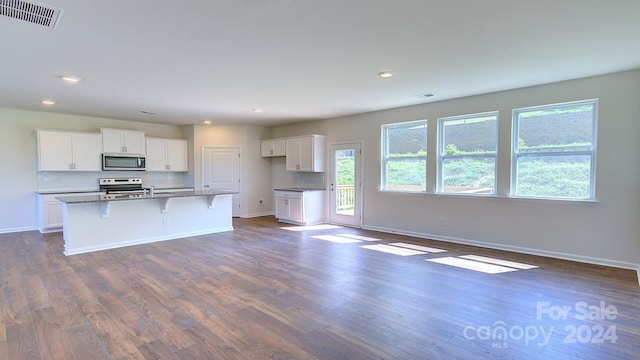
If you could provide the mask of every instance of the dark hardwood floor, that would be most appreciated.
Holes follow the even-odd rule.
[[[35,231],[0,235],[0,360],[37,359],[492,359],[640,359],[640,292],[636,272],[348,228],[290,231],[270,217],[234,220],[235,231],[64,257],[62,233],[43,235]],[[470,254],[535,265],[539,267],[494,274],[489,274],[425,260]],[[447,252],[402,256],[366,249],[360,246],[401,242],[439,248]],[[340,243],[312,237],[319,235],[334,235],[338,241],[353,239],[354,234],[379,239],[374,242]]]

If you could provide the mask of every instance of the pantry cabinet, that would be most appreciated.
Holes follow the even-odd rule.
[[[178,139],[156,138],[146,137],[146,171],[188,172],[188,140]]]
[[[141,154],[145,154],[145,132],[136,130],[117,129],[101,128],[103,149],[103,153],[120,153]]]
[[[38,156],[38,171],[101,171],[101,135],[96,133],[86,133],[48,130],[41,130],[37,132]]]
[[[321,135],[310,135],[286,139],[286,171],[313,172],[324,172],[325,162],[325,136]]]
[[[286,140],[282,139],[273,139],[271,140],[263,140],[261,143],[261,157],[282,157],[286,155]]]

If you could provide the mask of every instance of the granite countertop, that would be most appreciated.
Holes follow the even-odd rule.
[[[315,191],[324,191],[327,189],[308,188],[277,188],[273,190],[276,191],[287,191],[296,192]]]
[[[37,194],[43,195],[60,194],[71,194],[94,193],[105,192],[98,189],[90,190],[91,189],[87,189],[83,190],[53,190],[37,191]]]
[[[114,194],[78,196],[64,196],[56,197],[56,199],[64,203],[70,204],[81,203],[92,203],[116,201],[143,200],[154,199],[164,199],[182,197],[211,196],[234,194],[238,192],[232,191],[227,191],[223,190],[217,191],[213,190],[209,191],[193,191],[165,192],[155,193],[152,197],[149,193],[145,194],[138,193],[132,194]]]
[[[94,193],[104,193],[105,191],[98,189],[84,189],[82,190],[49,190],[37,191],[37,194],[43,195],[60,194],[71,194]],[[181,186],[183,187],[156,187],[153,189],[157,192],[163,192],[175,190],[194,190],[194,187],[187,187]],[[148,190],[150,188],[144,188]]]

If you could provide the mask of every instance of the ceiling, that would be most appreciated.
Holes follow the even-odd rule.
[[[42,3],[63,9],[55,29],[0,15],[0,107],[170,124],[231,123],[270,125],[335,117],[640,68],[640,0],[400,0],[217,0],[166,1],[162,0],[112,0],[108,1],[46,0]],[[75,84],[67,84],[60,79],[67,74],[83,79]],[[393,71],[394,77],[384,79],[377,76],[380,71]],[[42,105],[43,98],[55,101],[55,105]]]

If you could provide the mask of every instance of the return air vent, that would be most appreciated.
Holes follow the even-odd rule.
[[[0,0],[0,15],[1,15],[51,28],[55,28],[62,11],[63,10],[49,5],[31,1],[13,0]]]

